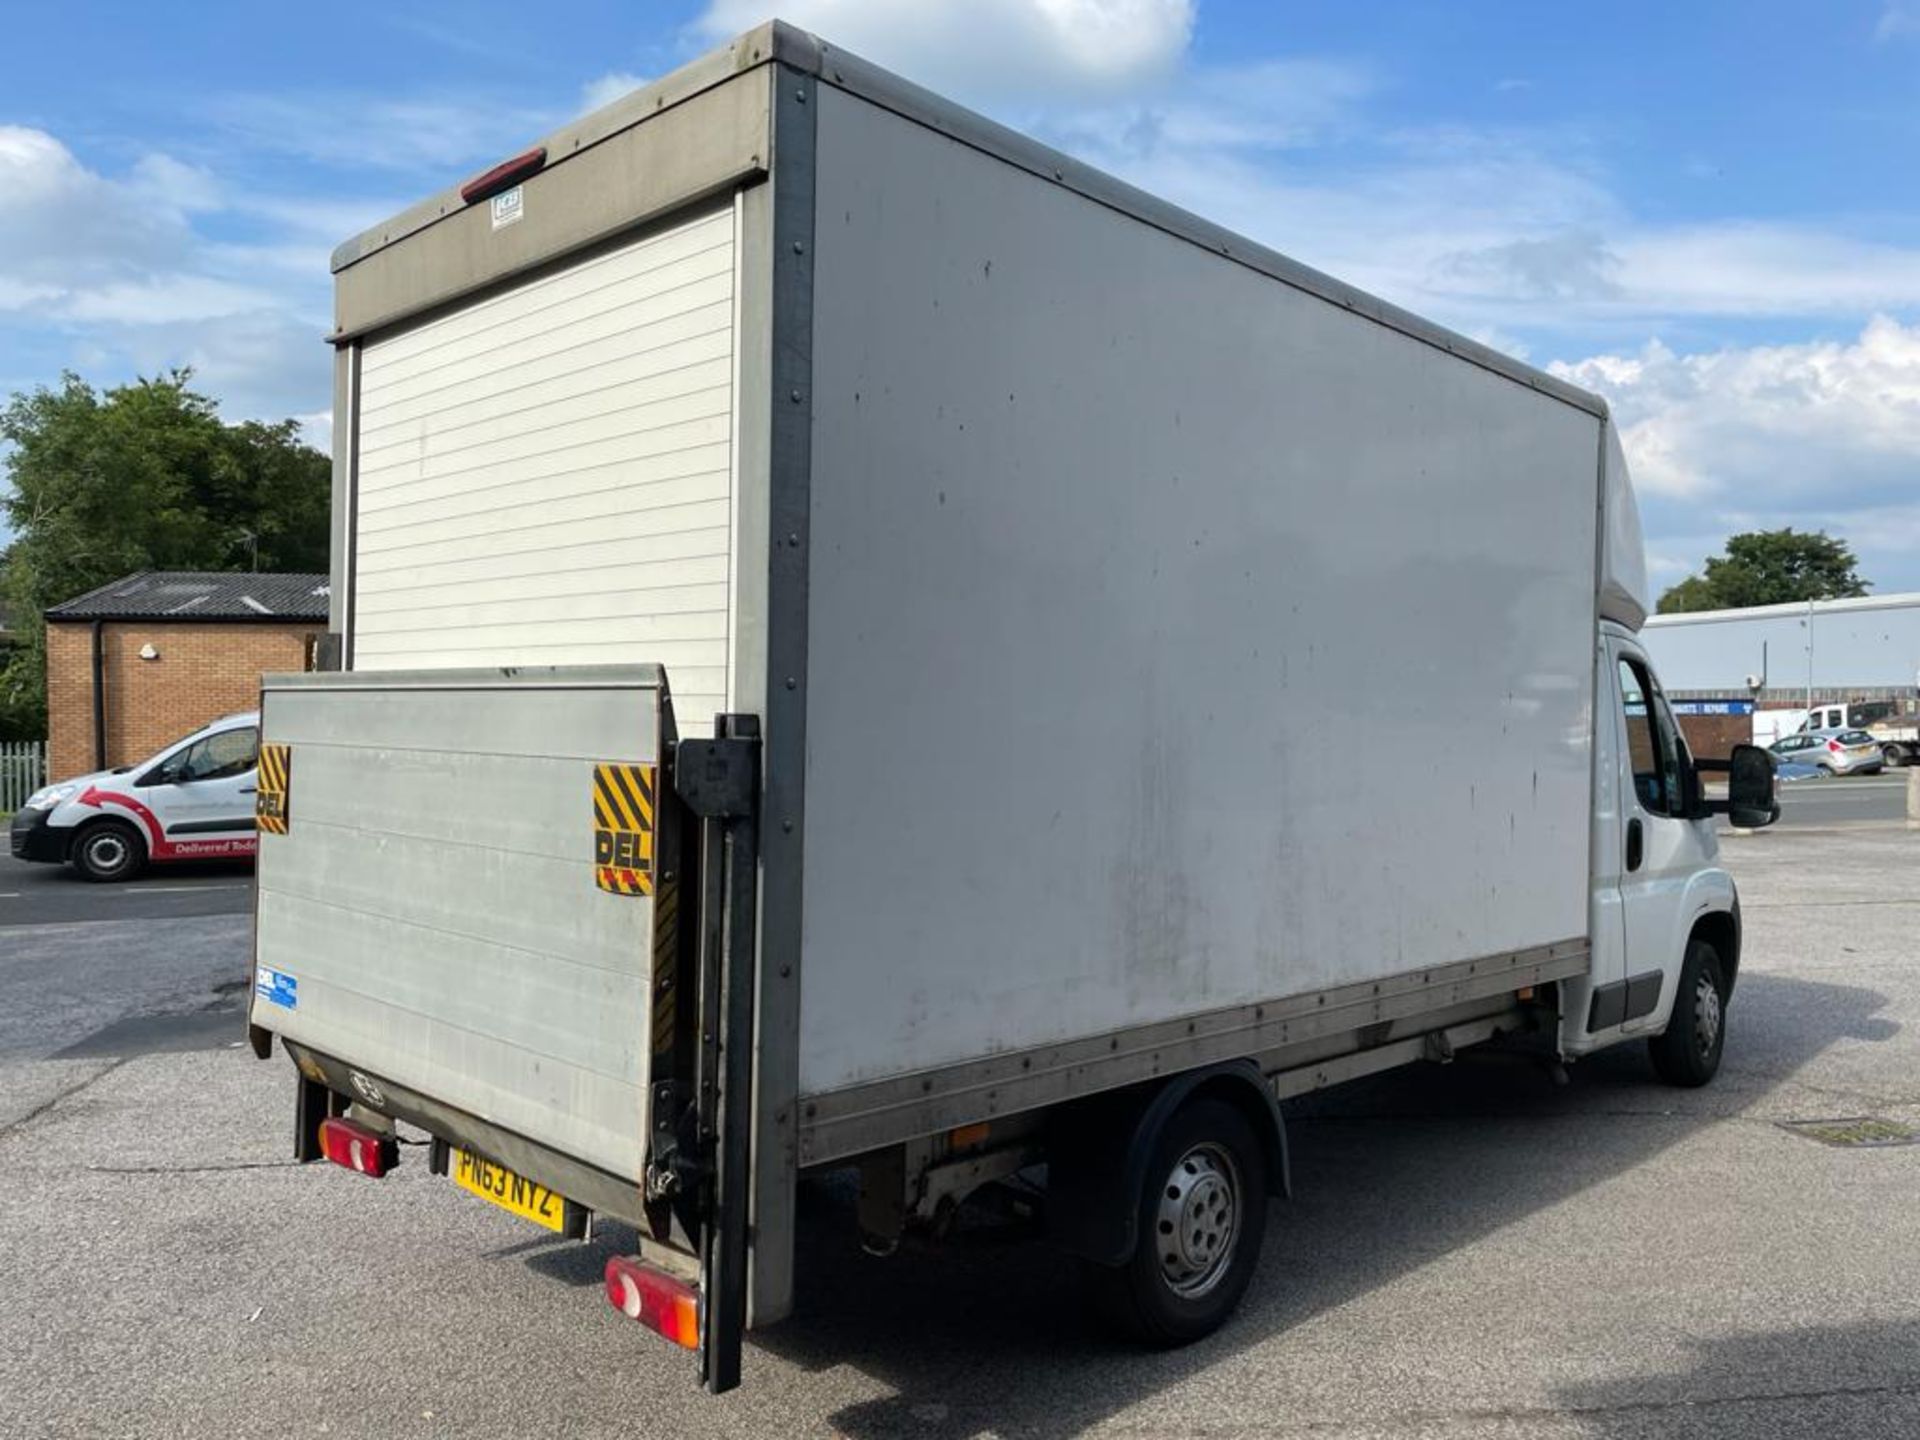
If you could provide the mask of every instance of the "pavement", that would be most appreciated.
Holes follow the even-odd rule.
[[[289,1162],[292,1068],[240,1049],[234,980],[245,966],[246,914],[150,914],[165,894],[87,900],[76,918],[0,928],[0,1298],[0,1436],[131,1436],[984,1436],[1677,1437],[1920,1436],[1920,1146],[1839,1149],[1784,1130],[1778,1122],[1868,1116],[1920,1126],[1920,834],[1888,824],[1775,828],[1724,847],[1743,891],[1748,939],[1721,1077],[1700,1092],[1662,1088],[1635,1046],[1575,1065],[1565,1087],[1517,1060],[1478,1056],[1376,1078],[1289,1108],[1296,1198],[1275,1204],[1260,1275],[1236,1321],[1206,1343],[1169,1353],[1117,1346],[1084,1323],[1072,1266],[1032,1239],[981,1228],[955,1243],[870,1258],[854,1244],[849,1188],[835,1179],[803,1185],[799,1311],[749,1344],[743,1389],[716,1400],[697,1391],[690,1358],[609,1309],[598,1288],[603,1258],[628,1242],[617,1226],[590,1244],[555,1241],[427,1174],[418,1149],[384,1182]]]

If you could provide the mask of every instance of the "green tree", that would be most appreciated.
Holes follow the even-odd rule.
[[[1864,596],[1870,587],[1857,573],[1857,561],[1847,543],[1820,532],[1798,532],[1790,527],[1778,530],[1742,533],[1727,540],[1726,555],[1707,559],[1703,575],[1689,577],[1662,593],[1657,607],[1660,614]]]
[[[11,492],[0,499],[14,535],[0,572],[0,597],[25,637],[0,667],[0,735],[44,734],[45,638],[42,611],[130,572],[146,569],[325,571],[327,564],[330,467],[326,456],[299,441],[296,422],[224,424],[213,400],[189,389],[190,372],[182,370],[100,392],[71,372],[57,386],[14,395],[0,414]]]

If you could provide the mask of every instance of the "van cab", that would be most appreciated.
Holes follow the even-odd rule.
[[[71,864],[90,880],[105,882],[129,879],[150,863],[253,856],[256,850],[255,805],[259,743],[259,712],[249,711],[221,718],[166,747],[139,765],[86,774],[47,786],[31,795],[11,823],[11,852],[15,859]]]

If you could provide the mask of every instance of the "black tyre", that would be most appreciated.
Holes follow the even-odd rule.
[[[1669,1084],[1691,1088],[1706,1085],[1718,1071],[1724,1049],[1727,990],[1720,958],[1712,945],[1698,938],[1690,942],[1667,1030],[1649,1041],[1650,1055],[1657,1074]]]
[[[144,842],[135,827],[122,821],[106,820],[91,824],[77,836],[71,855],[72,862],[82,875],[93,882],[110,883],[127,879],[138,873],[146,861]]]
[[[1150,1159],[1138,1205],[1136,1246],[1131,1260],[1119,1267],[1093,1266],[1094,1296],[1104,1318],[1132,1337],[1158,1347],[1185,1344],[1214,1332],[1236,1309],[1256,1269],[1264,1235],[1269,1197],[1264,1154],[1254,1131],[1240,1111],[1223,1101],[1203,1097],[1180,1108],[1163,1128]]]

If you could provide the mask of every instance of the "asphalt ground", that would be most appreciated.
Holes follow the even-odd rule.
[[[1787,783],[1779,788],[1783,826],[1813,826],[1900,821],[1906,818],[1908,770],[1903,768],[1872,775],[1824,777]]]
[[[0,928],[65,922],[92,923],[106,919],[143,920],[251,912],[251,863],[201,862],[153,867],[131,882],[103,885],[89,882],[68,866],[25,862],[0,853]]]
[[[875,1259],[858,1251],[844,1184],[804,1186],[799,1311],[749,1345],[744,1388],[718,1400],[696,1390],[690,1359],[606,1306],[600,1266],[627,1238],[612,1226],[592,1245],[555,1241],[428,1174],[418,1149],[384,1182],[288,1162],[292,1068],[239,1049],[231,983],[246,959],[244,914],[29,925],[0,930],[0,1177],[0,1435],[19,1436],[1012,1436],[1902,1437],[1920,1435],[1920,1146],[1837,1149],[1785,1131],[1777,1122],[1867,1115],[1920,1126],[1920,837],[1901,826],[1784,827],[1726,842],[1744,894],[1748,941],[1721,1077],[1701,1092],[1662,1088],[1636,1046],[1578,1064],[1563,1088],[1537,1068],[1498,1056],[1407,1070],[1289,1107],[1296,1199],[1275,1204],[1260,1274],[1237,1320],[1207,1343],[1165,1354],[1118,1346],[1084,1324],[1072,1267],[1035,1241],[982,1223],[956,1243]]]

